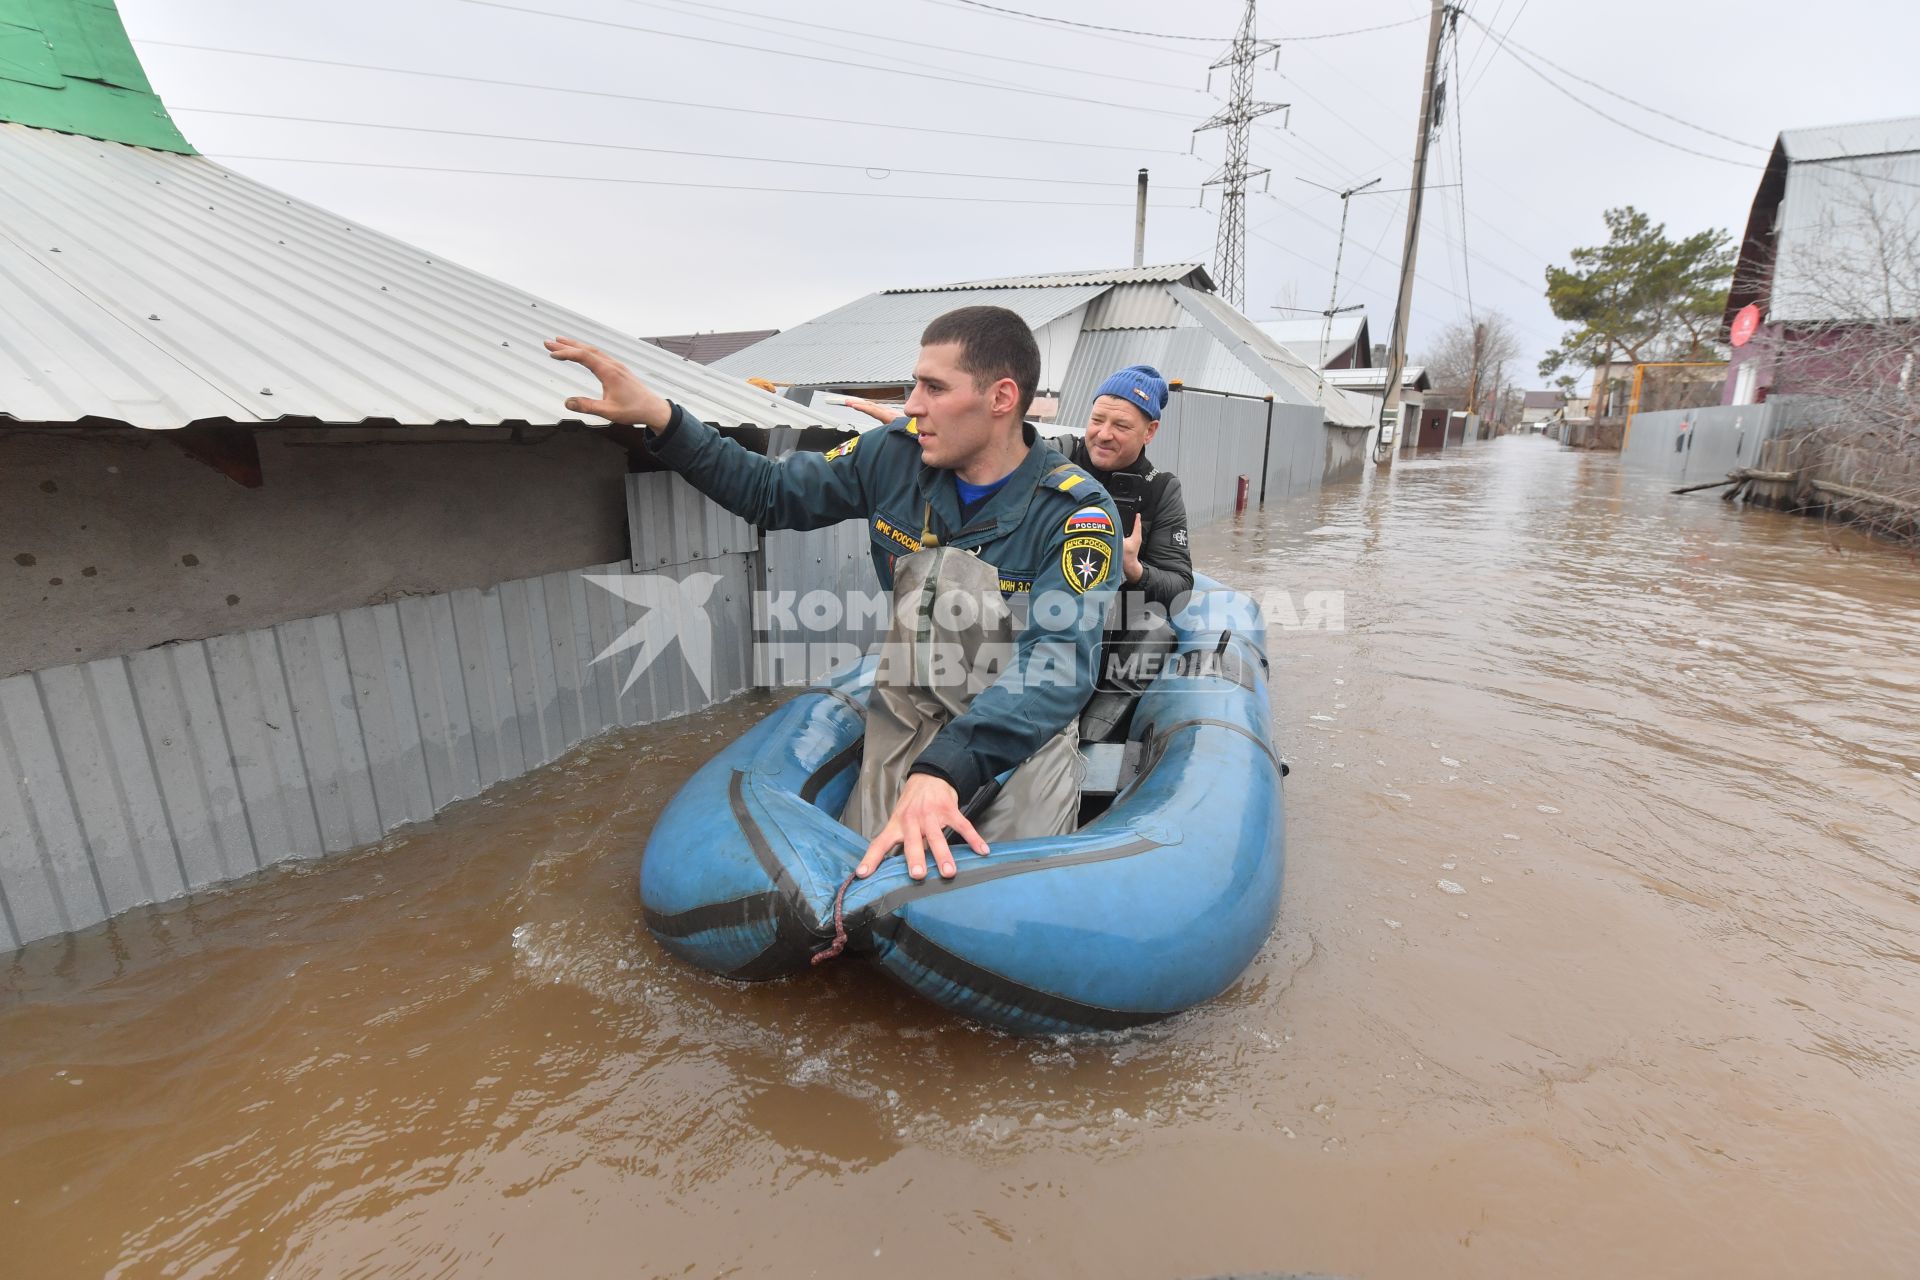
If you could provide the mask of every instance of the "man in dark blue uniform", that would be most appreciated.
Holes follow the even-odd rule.
[[[868,523],[880,583],[897,594],[890,648],[907,651],[910,662],[884,665],[870,702],[861,774],[843,821],[873,838],[857,874],[869,875],[890,849],[901,845],[914,878],[923,878],[929,849],[942,877],[957,871],[944,831],[951,830],[982,856],[988,841],[961,810],[987,783],[1004,778],[1006,787],[979,826],[996,835],[1036,836],[1072,830],[1078,803],[1077,717],[1094,688],[1102,622],[1121,574],[1118,512],[1100,485],[1042,441],[1023,420],[1039,381],[1039,353],[1024,319],[1000,307],[967,307],[937,318],[924,332],[905,418],[822,454],[794,453],[775,462],[735,444],[648,388],[627,368],[597,349],[561,337],[546,345],[555,358],[580,363],[601,381],[601,398],[569,398],[568,409],[649,428],[655,454],[724,507],[765,528],[811,529],[858,517]],[[972,671],[959,681],[926,679],[931,655],[951,638],[970,658],[1002,645],[1009,655],[991,679]],[[953,636],[930,631],[937,592],[982,590],[989,597],[980,616]],[[1009,597],[1029,603],[1027,625],[1015,637],[1005,602]]]

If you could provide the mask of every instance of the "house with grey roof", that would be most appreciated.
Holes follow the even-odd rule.
[[[1261,329],[1304,362],[1318,369],[1365,369],[1374,365],[1370,333],[1364,311],[1326,317],[1263,320],[1258,322]]]
[[[1530,390],[1523,393],[1521,407],[1520,425],[1529,429],[1536,429],[1546,422],[1563,418],[1568,401],[1567,393],[1556,390]]]
[[[1900,326],[1904,334],[1894,346],[1911,349],[1910,327],[1920,320],[1920,252],[1914,247],[1920,227],[1920,116],[1780,132],[1754,196],[1725,310],[1725,337],[1734,345],[1721,402],[1736,405],[1760,403],[1776,395],[1822,392],[1835,374],[1846,380],[1872,365],[1889,383],[1911,377],[1911,359],[1862,360],[1861,334],[1872,327]],[[1735,324],[1749,307],[1755,324]]]
[[[1220,298],[1203,264],[1179,263],[1106,270],[1021,276],[889,289],[873,293],[714,362],[716,370],[771,381],[803,401],[819,390],[897,400],[910,388],[920,333],[935,316],[966,305],[997,305],[1017,311],[1033,330],[1042,358],[1039,404],[1055,422],[1069,426],[1084,420],[1097,385],[1116,369],[1145,362],[1185,387],[1316,408],[1327,426],[1361,431],[1374,425],[1364,405],[1321,380],[1318,370]]]

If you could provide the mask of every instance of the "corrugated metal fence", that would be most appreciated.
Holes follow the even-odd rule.
[[[1723,406],[1641,413],[1633,416],[1622,451],[1623,463],[1657,473],[1677,485],[1721,480],[1734,468],[1756,466],[1762,444],[1789,429],[1818,419],[1827,403],[1813,397],[1783,397],[1758,405]]]
[[[1157,466],[1179,475],[1192,526],[1198,527],[1233,512],[1238,477],[1245,474],[1250,480],[1250,504],[1259,502],[1264,462],[1266,501],[1273,502],[1320,487],[1325,475],[1328,433],[1318,408],[1183,391],[1172,396],[1149,455]],[[1271,442],[1269,447],[1269,408],[1271,412]]]
[[[595,665],[593,659],[648,610],[588,581],[596,574],[717,575],[706,607],[717,637],[750,636],[753,530],[705,502],[676,476],[631,476],[637,565],[622,562],[389,603],[0,680],[0,948],[91,925],[132,906],[179,896],[290,859],[349,849],[545,763],[602,730],[683,715],[746,689],[752,680],[747,643],[716,643],[707,689],[674,654],[649,664],[630,690],[620,689],[633,655]]]
[[[764,531],[762,545],[762,587],[776,600],[785,593],[803,597],[816,592],[823,606],[843,608],[856,597],[873,595],[881,588],[871,560],[871,537],[866,521],[852,520],[812,531]],[[828,615],[807,612],[797,600],[792,609],[776,614],[769,610],[754,620],[762,646],[757,655],[756,684],[770,685],[811,680],[831,668],[835,651],[851,645],[863,650],[881,638],[882,628],[870,617],[841,617],[836,625]],[[768,456],[783,457],[798,448],[801,434],[788,429],[771,433]]]

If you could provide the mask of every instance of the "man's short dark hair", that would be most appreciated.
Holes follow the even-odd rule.
[[[947,312],[931,322],[922,334],[921,345],[956,344],[961,348],[959,364],[982,388],[1002,378],[1013,378],[1019,391],[1018,417],[1025,418],[1036,393],[1040,375],[1040,352],[1026,320],[1009,309],[992,306],[969,306]]]

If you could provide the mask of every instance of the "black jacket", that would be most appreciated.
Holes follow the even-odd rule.
[[[1122,583],[1124,591],[1142,593],[1148,601],[1169,608],[1192,588],[1194,579],[1188,535],[1188,519],[1179,478],[1172,473],[1155,468],[1144,453],[1122,471],[1140,476],[1144,484],[1140,514],[1143,531],[1140,555],[1144,574],[1138,584]],[[1094,468],[1083,437],[1075,440],[1069,458],[1108,490],[1111,473]],[[1122,527],[1122,538],[1131,530]]]

